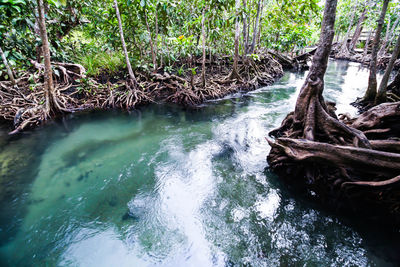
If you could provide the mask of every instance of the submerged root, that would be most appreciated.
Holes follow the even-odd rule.
[[[400,223],[400,210],[394,207],[399,207],[400,187],[400,129],[398,122],[400,118],[400,103],[388,103],[377,106],[364,113],[356,119],[341,121],[329,115],[325,108],[311,97],[309,106],[301,121],[296,123],[295,112],[288,115],[279,128],[271,132],[270,135],[276,137],[275,141],[268,140],[272,148],[267,159],[272,169],[283,176],[290,177],[296,177],[295,183],[301,183],[317,192],[320,197],[333,205],[337,205],[340,197],[352,202],[349,208],[360,209],[367,209],[372,206],[383,213],[393,215],[396,223]],[[384,188],[385,192],[379,191]]]

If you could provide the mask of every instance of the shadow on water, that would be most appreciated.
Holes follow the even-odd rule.
[[[198,109],[187,110],[171,105],[152,105],[129,113],[113,111],[72,114],[65,119],[18,137],[0,136],[0,162],[2,167],[0,179],[0,266],[245,266],[386,266],[396,265],[398,260],[393,253],[398,247],[393,241],[398,237],[358,222],[355,218],[347,219],[325,210],[302,196],[289,191],[267,168],[266,156],[270,148],[264,138],[292,109],[306,73],[288,73],[274,85],[251,92],[233,95],[221,100],[207,103]],[[362,93],[364,84],[353,80],[363,80],[366,73],[353,63],[330,62],[326,79],[326,97],[337,101],[338,112],[356,113],[349,103]]]
[[[400,250],[400,233],[399,229],[387,226],[384,222],[380,223],[377,221],[366,221],[364,217],[357,216],[357,214],[351,214],[336,210],[331,206],[321,205],[315,195],[311,192],[296,188],[296,185],[290,184],[284,182],[267,167],[264,172],[267,177],[271,177],[270,182],[272,186],[279,189],[283,199],[289,200],[291,199],[310,210],[318,210],[323,216],[330,217],[337,222],[357,232],[361,238],[358,242],[360,242],[360,246],[368,250],[373,263],[377,266],[397,266],[400,261],[400,254],[398,253]],[[328,229],[325,230],[327,236],[337,234]],[[331,249],[335,249],[331,245]]]
[[[26,197],[29,193],[29,186],[32,182],[37,174],[37,167],[40,162],[41,158],[48,136],[46,132],[42,134],[36,134],[28,132],[19,135],[9,136],[10,127],[6,124],[1,124],[0,127],[0,246],[5,243],[10,241],[17,231],[20,224],[26,212],[26,208],[30,200]]]

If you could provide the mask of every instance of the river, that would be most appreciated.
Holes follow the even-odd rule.
[[[391,235],[374,228],[353,223],[351,219],[334,215],[288,192],[275,175],[269,171],[266,157],[270,148],[264,138],[268,132],[278,126],[288,112],[294,109],[295,101],[306,74],[286,72],[283,78],[273,85],[250,92],[207,103],[197,110],[185,111],[177,107],[166,105],[152,105],[130,113],[111,111],[71,115],[64,120],[14,137],[8,137],[4,130],[0,137],[0,161],[2,168],[0,179],[0,266],[258,266],[397,266],[399,241]],[[338,113],[343,112],[355,115],[357,110],[349,105],[355,98],[362,95],[367,85],[368,71],[358,64],[341,61],[330,61],[325,81],[325,98],[337,102]]]

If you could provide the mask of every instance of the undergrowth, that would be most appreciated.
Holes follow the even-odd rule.
[[[87,54],[79,58],[79,63],[83,65],[87,71],[87,76],[96,76],[104,72],[111,74],[115,74],[126,67],[126,62],[125,64],[124,56],[122,52],[107,51],[99,51],[101,52]]]

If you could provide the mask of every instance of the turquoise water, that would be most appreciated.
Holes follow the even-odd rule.
[[[289,111],[293,110],[297,94],[306,73],[288,73],[274,85],[243,95],[235,95],[219,101],[209,102],[198,110],[186,111],[173,106],[155,105],[131,113],[113,112],[95,112],[73,116],[18,137],[7,137],[4,131],[0,137],[2,172],[0,178],[0,266],[271,266],[396,266],[399,259],[397,241],[394,236],[373,228],[358,225],[317,208],[301,198],[291,195],[267,167],[266,156],[270,148],[264,138],[270,130],[278,125]],[[347,112],[354,115],[356,111],[348,104],[362,94],[367,82],[368,72],[352,62],[331,62],[327,73],[325,94],[328,99],[337,101],[338,112]]]

